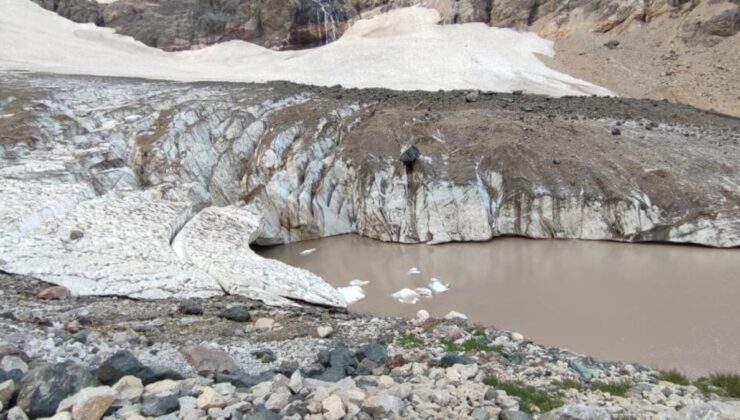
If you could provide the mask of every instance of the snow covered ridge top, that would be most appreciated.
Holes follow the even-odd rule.
[[[276,52],[243,41],[232,41],[195,51],[167,52],[148,47],[133,39],[93,25],[73,23],[27,0],[3,0],[0,18],[0,38],[4,47],[0,52],[0,70],[15,70],[188,81],[262,82],[276,80],[327,86],[339,84],[357,88],[380,87],[402,90],[475,89],[506,92],[516,90],[554,96],[577,95],[611,95],[610,91],[548,68],[537,58],[537,54],[553,56],[552,44],[534,34],[488,27],[484,24],[438,25],[439,13],[435,10],[417,7],[398,9],[371,19],[359,21],[334,43],[309,50]]]

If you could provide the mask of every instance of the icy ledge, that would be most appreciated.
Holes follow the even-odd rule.
[[[471,101],[466,93],[399,93],[312,88],[278,83],[263,85],[185,84],[114,79],[0,75],[0,270],[33,276],[67,286],[78,295],[122,295],[140,298],[209,296],[226,293],[244,295],[275,304],[290,304],[296,300],[331,306],[347,306],[343,295],[315,275],[253,254],[249,243],[282,243],[352,232],[376,239],[399,242],[481,241],[504,235],[601,240],[687,242],[719,247],[740,246],[740,121],[667,104],[604,98],[556,99],[515,95],[481,95]],[[416,144],[423,154],[408,167],[398,159],[402,146]],[[616,119],[621,136],[611,134]]]

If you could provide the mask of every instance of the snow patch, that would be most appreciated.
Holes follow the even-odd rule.
[[[340,39],[322,47],[297,51],[273,51],[244,41],[231,41],[196,50],[176,52],[166,52],[146,46],[130,37],[115,34],[112,29],[71,22],[27,0],[4,0],[0,17],[0,36],[3,46],[0,50],[0,70],[19,70],[41,72],[146,78],[185,81],[214,81],[259,82],[282,80],[325,86],[337,85],[361,88],[380,87],[403,90],[476,89],[508,92],[516,90],[555,96],[574,95],[612,95],[610,91],[548,68],[536,55],[554,56],[553,43],[534,34],[489,27],[482,23],[439,25],[440,17],[436,10],[420,7],[397,9],[370,19],[357,21]]]

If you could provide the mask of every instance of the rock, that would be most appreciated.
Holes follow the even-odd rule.
[[[611,127],[611,134],[615,136],[621,135],[621,129],[617,126],[616,125]]]
[[[465,101],[469,103],[477,102],[479,98],[479,92],[477,91],[470,91],[472,92],[468,92],[465,96]]]
[[[29,419],[25,412],[19,407],[13,407],[8,411],[6,419],[9,420],[27,420]]]
[[[166,393],[164,394],[151,396],[145,399],[141,407],[141,414],[145,416],[157,417],[176,412],[179,408],[179,393]]]
[[[415,320],[419,323],[422,323],[426,321],[430,318],[430,315],[428,311],[422,309],[417,312]]]
[[[404,164],[409,165],[413,164],[421,155],[420,151],[414,144],[405,148],[400,155],[400,159]]]
[[[116,393],[111,387],[105,386],[99,387],[85,388],[71,398],[72,402],[71,411],[74,420],[100,420],[111,406],[113,403]]]
[[[126,376],[117,381],[113,388],[117,394],[117,399],[130,402],[137,402],[142,396],[144,389],[143,382],[138,378],[134,376]]]
[[[243,416],[242,419],[245,420],[280,420],[283,418],[278,414],[268,410],[263,407],[258,407],[258,408]]]
[[[21,358],[24,362],[28,362],[31,360],[26,353],[15,347],[10,345],[4,344],[0,344],[0,360],[4,359],[7,356],[16,356]]]
[[[76,241],[84,237],[84,233],[82,231],[78,230],[71,230],[69,236],[70,241]]]
[[[333,330],[334,329],[330,326],[319,326],[317,329],[317,334],[320,338],[324,338],[328,337],[332,334]]]
[[[254,326],[255,330],[271,330],[273,327],[275,323],[274,319],[268,318],[260,318],[255,321]]]
[[[4,407],[9,407],[9,403],[11,402],[17,391],[17,386],[13,380],[6,380],[0,384],[0,404]]]
[[[524,338],[522,334],[516,332],[512,332],[514,333],[511,333],[511,337],[514,342],[520,342],[524,340]]]
[[[28,364],[19,357],[15,356],[5,356],[0,363],[0,369],[4,371],[9,372],[16,370],[18,370],[24,373],[28,372]]]
[[[724,419],[740,419],[740,403],[731,401],[726,402],[714,401],[710,401],[685,407],[681,409],[676,417],[676,420],[701,420]]]
[[[304,385],[303,382],[303,378],[301,373],[298,369],[292,374],[288,383],[288,387],[294,394],[298,394],[302,390]]]
[[[52,286],[41,291],[37,296],[39,299],[46,300],[61,300],[69,298],[71,296],[71,292],[66,287],[60,286]]]
[[[328,420],[339,420],[343,418],[346,414],[346,410],[341,398],[337,394],[332,394],[332,395],[322,400],[321,403],[324,416]]]
[[[273,351],[269,349],[259,349],[251,352],[252,355],[263,363],[271,363],[277,360],[277,358]]]
[[[178,312],[187,315],[201,315],[204,313],[204,309],[201,303],[193,300],[187,300],[180,303],[178,307]]]
[[[291,395],[286,392],[274,392],[265,402],[265,408],[272,411],[278,412],[287,406],[290,401]]]
[[[220,315],[220,317],[233,321],[238,322],[248,322],[251,320],[251,316],[249,312],[249,308],[240,304],[239,306],[233,306],[223,311]]]
[[[355,355],[357,359],[361,361],[365,359],[369,359],[379,365],[385,365],[388,360],[388,353],[387,346],[383,344],[379,343],[368,343],[360,348]]]
[[[567,405],[546,413],[538,418],[541,420],[610,420],[611,417],[608,411],[601,407],[591,405],[579,404],[575,404],[573,405]]]
[[[454,311],[452,311],[445,315],[444,319],[449,320],[458,320],[456,319],[464,320],[468,320],[467,316],[461,313]]]
[[[476,408],[472,411],[471,416],[474,420],[487,420],[491,419],[491,417],[487,411],[480,407]]]
[[[499,416],[499,420],[534,420],[533,416],[527,413],[521,411],[507,410],[502,410]]]
[[[16,404],[31,417],[46,417],[54,414],[61,401],[75,394],[85,388],[97,386],[98,382],[90,373],[85,366],[75,364],[71,362],[44,365],[31,370],[23,378],[19,386],[19,391]]]
[[[243,372],[237,373],[218,373],[215,379],[217,383],[222,383],[226,382],[240,388],[251,388],[256,385],[270,380],[275,376],[275,372],[271,371],[267,371],[256,375],[249,375]]]
[[[101,364],[97,372],[99,381],[105,385],[113,385],[125,376],[134,376],[140,378],[145,385],[165,379],[173,379],[177,380],[182,379],[181,375],[173,371],[157,371],[145,366],[128,350],[122,350],[115,353]]]
[[[570,367],[577,372],[584,381],[590,381],[593,377],[593,373],[584,363],[579,360],[571,360],[569,363]]]
[[[183,347],[180,351],[186,361],[202,376],[211,376],[220,373],[237,373],[241,371],[229,354],[221,350],[214,349],[196,345],[190,345]]]
[[[211,387],[205,387],[202,392],[198,397],[196,403],[197,408],[203,410],[209,410],[213,408],[222,408],[229,404],[230,401],[224,396],[217,392]]]
[[[402,401],[400,398],[386,394],[382,394],[378,395],[372,396],[363,401],[361,406],[362,410],[367,413],[374,416],[384,416],[390,414],[399,415],[404,406]]]
[[[474,363],[473,360],[465,356],[452,353],[446,353],[440,360],[438,364],[441,367],[451,367],[457,364],[462,365],[468,365]]]
[[[612,40],[607,42],[603,45],[609,49],[616,49],[620,44],[620,42],[616,40]]]

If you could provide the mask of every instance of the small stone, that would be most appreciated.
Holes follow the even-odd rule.
[[[117,399],[130,402],[137,402],[142,396],[144,389],[143,382],[139,378],[132,376],[125,376],[118,381],[113,387],[117,394]]]
[[[180,303],[178,307],[178,312],[182,314],[189,315],[201,315],[204,313],[204,309],[202,305],[198,302],[193,300],[187,300]]]
[[[81,328],[80,324],[77,320],[73,320],[68,322],[65,324],[65,331],[69,332],[71,334],[75,334],[79,332]]]
[[[270,318],[260,318],[255,321],[254,326],[255,330],[269,330],[273,328],[275,322],[274,319]]]
[[[84,236],[84,233],[82,231],[78,230],[72,230],[71,232],[70,230],[69,239],[72,241],[76,241],[80,239]]]
[[[219,373],[237,373],[241,371],[229,354],[221,350],[209,348],[197,345],[189,345],[182,348],[180,351],[189,365],[193,367],[201,376],[210,376]]]
[[[611,127],[611,134],[615,136],[621,135],[621,129],[617,126],[615,125]]]
[[[24,352],[17,348],[13,346],[5,344],[0,344],[0,360],[7,356],[16,356],[21,358],[25,362],[29,362],[30,358]]]
[[[317,328],[317,333],[320,338],[324,338],[328,337],[332,334],[333,330],[333,328],[329,326],[321,326]]]
[[[259,349],[251,352],[252,355],[263,363],[271,363],[277,360],[277,358],[273,351],[269,349]]]
[[[61,300],[71,297],[71,292],[66,287],[60,286],[52,286],[41,291],[37,296],[39,299],[46,300]]]
[[[242,305],[234,306],[227,309],[220,314],[220,317],[233,321],[238,322],[250,322],[251,318],[248,307]]]
[[[612,40],[607,42],[603,45],[609,49],[615,49],[620,45],[620,41],[614,40]]]
[[[520,96],[523,95],[523,90],[514,90],[513,92],[512,90],[512,95],[516,96]]]
[[[468,365],[473,363],[473,360],[464,355],[460,355],[452,353],[447,353],[441,358],[439,362],[439,366],[444,368],[451,367],[455,365]]]
[[[573,404],[564,406],[549,412],[539,417],[542,420],[563,420],[578,419],[601,420],[611,420],[611,415],[603,408],[598,406],[582,404]]]
[[[522,334],[515,332],[514,331],[511,335],[512,340],[516,342],[520,342],[524,340],[524,338]]]
[[[322,408],[326,420],[338,420],[342,418],[346,415],[346,410],[343,403],[341,398],[337,394],[333,394],[327,398],[321,400]]]
[[[74,420],[100,420],[113,403],[116,394],[114,390],[107,386],[100,386],[102,387],[86,388],[81,391],[73,397],[74,403],[71,410]]]
[[[417,312],[416,316],[416,320],[418,323],[422,323],[426,321],[430,318],[430,315],[428,311],[422,309]]]

